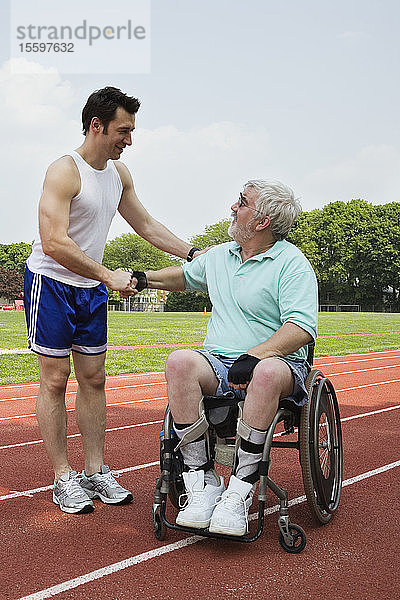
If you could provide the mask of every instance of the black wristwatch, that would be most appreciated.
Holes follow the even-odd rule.
[[[192,247],[189,252],[187,256],[187,262],[191,262],[193,260],[193,256],[196,251],[199,251],[199,248],[195,247]]]

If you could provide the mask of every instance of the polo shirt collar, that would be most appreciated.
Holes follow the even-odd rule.
[[[279,256],[287,247],[288,243],[286,240],[277,240],[271,248],[264,252],[254,256],[250,260],[254,260],[261,261],[267,258],[269,258],[273,260]],[[233,241],[229,249],[229,252],[241,258],[240,252],[241,250],[241,246]]]

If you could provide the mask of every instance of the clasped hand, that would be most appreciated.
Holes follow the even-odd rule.
[[[246,389],[251,380],[254,368],[260,361],[260,359],[254,356],[247,354],[243,354],[237,358],[228,371],[228,382],[229,386],[235,389]]]

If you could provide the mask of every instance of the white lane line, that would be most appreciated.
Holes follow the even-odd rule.
[[[122,426],[115,427],[106,429],[105,432],[110,432],[139,427],[147,426],[157,424],[161,424],[164,420],[157,420],[155,421],[145,422],[141,423]],[[42,444],[44,439],[40,439],[26,442],[19,443],[0,446],[0,450],[21,447],[38,444]],[[81,436],[80,432],[76,434],[71,434],[67,435],[67,439],[76,438]]]
[[[362,417],[370,416],[398,409],[400,408],[400,405],[395,405],[397,406],[393,406],[377,410],[359,414],[347,417],[341,418],[341,423],[348,421],[358,419]]]
[[[389,407],[343,418],[341,418],[341,423],[345,422],[394,410],[400,409],[400,405]],[[51,486],[45,486],[47,487],[28,490],[20,492],[11,492],[11,495],[4,496],[0,496],[0,500],[4,500],[21,496],[26,496],[31,497],[35,493],[46,491],[53,488]],[[154,421],[106,429],[106,432],[132,428],[163,423],[163,419],[158,421]],[[118,470],[118,473],[124,473],[159,464],[159,462],[150,463],[133,467],[129,467]],[[43,443],[43,440],[34,440],[36,441],[4,446],[0,446],[0,450],[32,444]],[[73,434],[66,437],[71,438],[80,437],[81,434]],[[282,437],[282,432],[276,432],[273,437]]]
[[[370,352],[365,352],[349,354],[324,356],[321,356],[315,357],[314,361],[322,360],[326,359],[343,358],[347,357],[368,356],[376,355],[381,356],[384,354],[399,353],[400,349],[392,349],[390,350],[385,350]]]
[[[400,466],[400,460],[394,462],[375,469],[359,475],[355,476],[344,481],[342,487],[345,487],[379,474]]]
[[[125,405],[129,404],[140,403],[150,402],[163,400],[167,400],[169,398],[166,396],[162,397],[151,398],[138,400],[127,401],[114,403],[106,404],[106,407],[115,406]],[[31,414],[13,415],[15,416],[0,417],[0,421],[4,421],[25,418],[29,418],[36,417],[36,413],[29,413]],[[75,407],[67,409],[66,408],[66,412],[75,412]]]
[[[136,400],[111,403],[106,404],[107,407],[113,406],[128,405],[126,404],[140,403],[153,401],[168,400],[168,396],[164,396],[162,397],[150,398],[146,399]],[[75,409],[68,409],[72,411]]]
[[[199,536],[192,536],[171,544],[157,548],[114,564],[105,567],[63,583],[19,599],[20,600],[43,600],[52,597],[61,593],[75,588],[95,580],[149,560],[188,546],[204,539]]]
[[[33,494],[51,490],[53,489],[53,485],[49,485],[37,488],[29,490],[23,491],[12,491],[8,494],[0,497],[0,501],[5,500],[12,499],[23,496],[32,498]],[[140,470],[158,465],[159,465],[159,461],[155,461],[150,463],[138,465],[117,470],[112,470],[119,474]]]
[[[326,363],[318,363],[314,360],[314,367],[317,368],[340,365],[341,364],[350,364],[354,363],[356,364],[366,362],[372,362],[385,360],[398,360],[400,357],[400,355],[398,356],[369,358],[363,359],[349,360],[345,360]],[[324,357],[320,357],[321,361]]]
[[[165,380],[158,382],[152,382],[140,384],[125,385],[116,387],[106,387],[105,390],[106,394],[109,391],[116,391],[126,389],[130,389],[142,387],[146,387],[162,385],[166,384]],[[13,397],[0,399],[0,403],[1,402],[36,399],[37,398],[37,394],[32,396]],[[74,390],[69,390],[66,392],[66,396],[69,395],[76,394],[76,389]]]
[[[157,371],[155,372],[130,373],[115,375],[107,375],[106,379],[107,381],[117,379],[130,379],[134,377],[142,378],[151,375],[164,375],[164,371]],[[39,388],[39,382],[30,382],[26,383],[0,385],[0,390],[5,389],[17,389],[24,388],[35,387]],[[68,385],[72,385],[77,384],[77,380],[74,378],[68,379]]]
[[[70,590],[144,562],[175,551],[198,542],[206,538],[199,536],[192,536],[181,540],[131,557],[119,562],[109,565],[62,583],[40,591],[18,599],[19,600],[44,600],[55,596],[66,591]],[[348,486],[400,466],[400,460],[361,474],[344,481],[342,486]],[[305,496],[300,496],[289,501],[289,506],[302,503],[306,501]],[[279,504],[266,509],[266,514],[271,514],[279,511]],[[252,514],[248,520],[253,520],[257,518],[257,514]]]
[[[336,393],[365,388],[377,386],[382,385],[386,385],[392,383],[396,383],[400,382],[400,378],[395,380],[390,380],[382,382],[379,382],[361,385],[347,388],[339,389],[336,390]]]
[[[346,375],[358,373],[362,373],[370,371],[377,371],[386,369],[390,369],[398,367],[400,367],[400,364],[396,364],[392,365],[388,365],[377,367],[368,368],[362,369],[357,369],[349,371],[344,372],[340,372],[328,374],[327,373],[326,377],[332,377],[342,375]]]

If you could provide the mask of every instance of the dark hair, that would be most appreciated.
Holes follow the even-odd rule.
[[[90,95],[82,111],[82,122],[84,136],[88,131],[93,117],[98,117],[101,121],[104,127],[104,133],[107,133],[107,128],[110,121],[114,119],[117,108],[121,107],[131,114],[136,114],[140,106],[140,101],[136,98],[130,97],[117,88],[109,86],[94,92]]]

